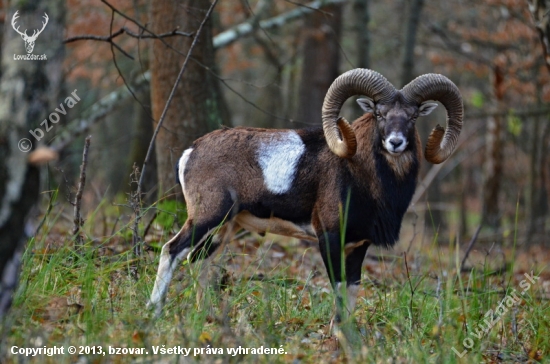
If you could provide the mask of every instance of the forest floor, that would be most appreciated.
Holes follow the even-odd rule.
[[[48,213],[38,233],[28,244],[24,255],[20,285],[14,298],[9,328],[2,342],[5,363],[263,363],[281,362],[304,363],[373,363],[404,362],[471,363],[550,362],[550,255],[544,247],[505,243],[476,243],[463,269],[459,269],[468,242],[438,236],[429,230],[418,231],[416,219],[408,218],[403,225],[400,243],[391,250],[370,248],[364,263],[362,281],[354,317],[362,348],[351,354],[339,348],[338,340],[330,334],[329,324],[333,313],[333,296],[318,248],[314,245],[275,236],[242,235],[231,243],[209,269],[212,285],[197,299],[196,279],[200,266],[183,263],[175,273],[162,314],[158,317],[144,308],[155,280],[160,246],[173,235],[182,216],[164,211],[149,225],[150,218],[140,224],[141,231],[147,230],[144,255],[134,259],[131,247],[131,218],[121,219],[122,213],[116,205],[103,204],[87,217],[84,227],[85,245],[76,253],[69,231],[72,207],[58,204]],[[65,354],[28,357],[12,353],[23,348],[49,348],[62,346]],[[72,345],[77,353],[67,353]]]

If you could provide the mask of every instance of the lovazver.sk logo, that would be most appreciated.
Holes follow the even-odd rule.
[[[16,11],[12,18],[11,24],[14,30],[19,34],[20,34],[25,44],[25,48],[28,54],[24,55],[18,55],[14,54],[14,60],[47,60],[46,54],[40,55],[36,55],[32,54],[35,44],[37,38],[42,32],[48,23],[49,17],[45,12],[43,17],[45,20],[42,24],[42,29],[38,30],[33,30],[33,34],[29,36],[26,28],[24,32],[19,31],[20,26],[16,26],[16,20],[19,18],[18,11]]]

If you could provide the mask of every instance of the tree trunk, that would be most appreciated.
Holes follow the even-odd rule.
[[[262,71],[263,79],[272,81],[261,90],[259,90],[259,99],[257,103],[260,108],[266,111],[257,119],[258,123],[254,126],[270,128],[284,128],[289,126],[281,119],[285,116],[283,112],[283,94],[281,85],[283,80],[283,69],[284,65],[280,60],[281,49],[272,39],[265,37],[264,31],[260,30],[260,22],[263,17],[271,11],[275,4],[272,0],[259,0],[255,8],[254,12],[248,15],[255,30],[253,34],[256,44],[260,46],[263,52],[264,58],[268,67]],[[281,117],[276,119],[273,115]],[[245,3],[248,0],[240,0]],[[242,6],[246,8],[246,3]]]
[[[370,68],[370,33],[368,26],[370,19],[369,0],[355,0],[353,7],[356,37],[357,61],[356,67],[361,68]]]
[[[209,71],[207,67],[215,72],[211,21],[208,20],[200,35],[200,38],[175,93],[175,95],[156,140],[157,171],[159,186],[159,192],[161,196],[176,185],[174,167],[184,150],[190,146],[194,140],[223,124],[228,125],[230,118],[219,88],[219,83]],[[172,49],[177,50],[186,55],[193,40],[187,37],[171,37],[163,40],[174,49],[169,48],[159,40],[154,42],[151,58],[151,101],[155,128],[158,122],[184,60],[184,56],[177,53]],[[169,32],[175,29],[185,32],[195,32],[198,28],[211,4],[203,0],[161,0],[152,2],[152,30],[157,33]],[[179,189],[169,191],[179,193]]]
[[[414,51],[416,44],[416,38],[422,10],[424,4],[424,0],[413,0],[408,2],[410,3],[402,59],[401,76],[401,86],[408,84],[415,77],[414,70]],[[437,207],[433,209],[427,209],[425,215],[426,227],[434,231],[441,232],[446,229],[445,212]],[[443,202],[443,195],[441,191],[441,180],[436,177],[433,181],[427,194],[429,202],[436,203],[439,205]],[[430,123],[422,123],[417,126],[422,135],[428,135],[431,131]]]
[[[133,139],[130,150],[130,157],[129,164],[125,171],[131,170],[134,163],[141,167],[146,157],[147,149],[143,146],[148,146],[154,133],[153,126],[151,122],[150,87],[145,87],[139,94],[138,99],[145,100],[144,104],[134,103],[133,106],[134,127],[136,137]],[[155,187],[157,179],[157,171],[155,150],[153,150],[153,154],[149,162],[145,171],[143,190],[148,191]],[[129,187],[130,183],[130,175],[126,173],[124,186]],[[150,197],[153,203],[156,199],[155,195],[151,193]]]
[[[528,0],[529,8],[533,17],[534,24],[537,29],[543,50],[545,63],[548,70],[550,71],[550,19],[548,16],[548,12],[546,4],[546,0]]]
[[[410,3],[410,11],[408,20],[404,51],[402,68],[401,85],[403,86],[410,82],[414,77],[414,50],[416,43],[416,38],[420,16],[424,2],[424,0],[412,0]]]
[[[42,1],[38,0],[7,9],[7,18],[11,20],[16,10],[19,11],[18,26],[30,29],[42,27],[44,12],[50,17],[47,25],[36,41],[32,54],[39,55],[46,54],[48,60],[14,60],[14,55],[27,55],[21,36],[10,29],[4,32],[2,47],[2,77],[0,81],[0,243],[0,318],[4,318],[11,305],[12,296],[17,286],[22,253],[28,236],[25,227],[27,215],[38,198],[39,188],[39,168],[26,162],[39,141],[28,132],[32,129],[37,136],[41,135],[36,129],[41,128],[42,142],[51,139],[54,135],[39,124],[66,95],[60,94],[62,82],[62,65],[64,56],[63,37],[65,10],[64,1],[56,0]]]
[[[339,39],[341,31],[342,17],[342,5],[331,5],[322,8],[323,12],[317,12],[311,15],[306,21],[303,54],[302,74],[299,92],[298,121],[309,123],[321,123],[321,115],[322,105],[325,95],[333,81],[339,74]]]
[[[502,134],[503,124],[502,117],[497,114],[488,118],[487,131],[485,174],[485,180],[483,188],[483,204],[482,221],[495,231],[500,227],[501,213],[499,203],[503,166],[503,145]],[[493,83],[495,102],[497,106],[497,110],[501,110],[503,106],[502,102],[504,94],[504,78],[502,70],[496,65],[493,70],[494,78]]]
[[[546,141],[550,128],[547,124],[547,118],[540,116],[536,116],[532,122],[531,139],[529,146],[530,163],[529,184],[527,213],[527,244],[533,244],[544,241],[544,231],[546,216],[548,213],[548,197],[546,189],[546,178],[545,171],[548,159],[547,155],[548,153]],[[539,83],[537,92],[538,102],[538,107],[542,106],[541,99],[541,86]]]

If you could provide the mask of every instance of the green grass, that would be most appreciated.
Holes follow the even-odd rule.
[[[518,247],[503,248],[500,253],[492,251],[469,272],[456,274],[463,252],[455,245],[445,245],[442,237],[416,238],[406,263],[402,252],[408,245],[406,230],[401,245],[390,251],[383,251],[385,259],[366,261],[355,317],[364,346],[353,359],[345,358],[342,351],[335,351],[335,342],[327,332],[333,309],[333,299],[326,272],[316,247],[304,247],[295,241],[249,236],[232,243],[226,253],[212,267],[213,283],[197,303],[195,286],[198,267],[182,264],[170,286],[167,302],[161,316],[156,318],[144,308],[152,288],[158,262],[158,252],[148,251],[139,261],[132,257],[128,236],[131,220],[119,226],[112,235],[89,240],[80,253],[75,254],[69,240],[55,240],[62,235],[60,213],[48,215],[42,233],[29,243],[23,258],[21,278],[9,320],[10,330],[2,344],[6,363],[75,363],[79,355],[25,357],[9,354],[12,347],[75,346],[101,346],[104,352],[110,347],[144,348],[148,355],[83,355],[89,363],[165,362],[178,363],[178,356],[173,354],[153,354],[153,346],[191,348],[191,361],[265,363],[290,362],[305,363],[350,362],[371,363],[404,362],[467,363],[478,362],[548,362],[550,347],[550,323],[549,296],[544,287],[548,277],[545,261],[531,262],[517,253]],[[521,291],[520,283],[531,270],[542,277],[523,294],[521,303],[508,310],[497,324],[478,339],[473,336],[489,310],[495,311],[500,301],[514,289]],[[165,242],[171,234],[171,210],[181,207],[165,205],[161,206],[167,215],[152,227],[149,240],[152,245]],[[286,355],[227,355],[228,348],[258,348],[283,348]],[[507,262],[519,259],[511,268],[515,272],[497,272],[491,261],[499,254],[504,254]],[[115,225],[99,218],[103,211],[94,210],[94,219],[88,219],[84,230],[91,236],[97,220],[112,225],[98,229],[110,231]],[[453,350],[453,346],[460,354],[465,349],[462,343],[469,338],[472,346],[460,359]],[[207,349],[223,350],[224,354],[207,354]],[[203,354],[194,357],[194,351],[202,348]]]

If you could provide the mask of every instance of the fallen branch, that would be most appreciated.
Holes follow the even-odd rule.
[[[83,134],[90,130],[90,128],[107,115],[121,102],[132,96],[126,86],[122,86],[101,99],[83,112],[83,117],[74,120],[67,124],[59,133],[50,145],[52,149],[58,152],[62,150]],[[134,84],[134,93],[148,86],[151,73],[147,72],[142,75],[140,75]]]
[[[409,211],[413,208],[435,179],[439,173],[445,165],[451,165],[450,161],[456,159],[461,159],[455,155],[453,155],[441,164],[433,165],[431,168],[418,185],[409,207]],[[458,149],[465,143],[470,140],[473,136],[478,134],[478,130],[479,130],[481,126],[479,126],[472,130],[465,136],[460,139],[456,149]],[[454,163],[451,169],[457,166],[459,163]],[[477,146],[474,150],[478,150]]]

